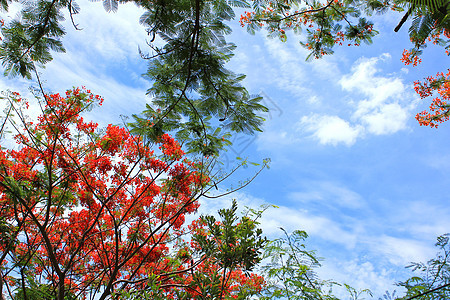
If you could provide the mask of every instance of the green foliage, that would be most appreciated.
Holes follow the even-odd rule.
[[[284,237],[269,242],[265,249],[264,258],[270,259],[270,263],[262,267],[264,273],[269,281],[268,287],[264,292],[260,299],[264,300],[273,299],[328,299],[338,299],[330,294],[331,291],[324,291],[325,288],[330,287],[336,283],[328,281],[323,281],[319,279],[314,269],[320,266],[319,260],[314,251],[306,249],[305,241],[308,235],[305,231],[296,230],[292,234],[288,234],[282,227]]]
[[[189,151],[207,156],[215,155],[231,142],[227,139],[229,132],[244,132],[250,134],[260,130],[264,120],[259,114],[268,110],[261,103],[261,97],[250,95],[241,83],[246,76],[235,74],[224,67],[233,55],[234,45],[226,41],[225,36],[232,31],[225,23],[235,18],[233,7],[249,7],[249,2],[241,0],[230,1],[224,0],[204,0],[144,1],[137,0],[132,1],[145,10],[139,21],[152,38],[148,41],[150,54],[140,54],[148,60],[148,69],[144,76],[152,82],[152,87],[148,89],[148,94],[152,95],[153,101],[141,114],[134,116],[135,123],[129,125],[134,133],[146,135],[149,140],[156,140],[165,132],[178,132],[177,136],[186,146]],[[5,74],[30,78],[38,66],[43,66],[52,59],[51,50],[61,52],[65,50],[60,40],[65,33],[61,23],[64,9],[68,10],[73,24],[73,15],[79,12],[80,8],[75,2],[64,0],[40,0],[33,2],[26,2],[19,18],[2,27],[3,40],[0,45],[0,59],[5,67]],[[118,10],[119,0],[103,0],[105,11],[114,12]],[[157,35],[166,43],[161,48],[152,44]],[[8,5],[7,0],[2,0],[5,9]],[[217,127],[222,129],[220,136]]]
[[[174,272],[164,280],[160,278],[168,275],[160,275],[150,274],[144,289],[133,291],[121,291],[115,294],[120,295],[120,299],[167,299],[164,289],[164,283],[168,287],[172,287],[176,294],[176,299],[231,299],[224,296],[227,283],[236,270],[243,270],[247,276],[254,276],[249,273],[262,260],[262,250],[267,241],[263,236],[257,220],[264,210],[250,209],[241,217],[237,217],[237,202],[234,200],[230,208],[218,210],[219,220],[212,216],[202,216],[201,221],[203,225],[193,231],[191,243],[195,244],[195,249],[189,247],[187,242],[181,240],[177,241],[177,251],[169,258],[174,269],[182,269],[185,262],[190,262],[192,270],[186,274]],[[257,293],[258,285],[242,284],[232,292],[234,299],[249,299]],[[195,295],[190,291],[196,291]]]
[[[177,130],[177,137],[185,141],[189,150],[207,155],[217,155],[218,151],[230,142],[221,143],[223,136],[218,135],[216,129],[218,124],[225,130],[250,133],[260,130],[263,119],[256,113],[268,111],[260,103],[261,97],[250,95],[240,83],[246,76],[234,74],[223,66],[233,55],[234,45],[225,41],[225,36],[232,30],[224,23],[236,17],[228,1],[172,1],[168,10],[165,3],[152,5],[140,20],[148,29],[149,35],[159,35],[166,43],[162,48],[153,47],[154,54],[149,61],[149,67],[145,76],[155,83],[147,92],[153,96],[152,106],[148,106],[141,116],[134,116],[138,125],[134,127],[135,131],[143,130],[153,137],[163,131]],[[154,130],[141,125],[144,120],[151,120]],[[204,116],[214,117],[214,126]],[[238,1],[237,6],[246,6],[246,2]]]
[[[251,34],[262,28],[266,29],[269,37],[277,37],[284,42],[287,38],[286,32],[290,30],[297,34],[303,34],[304,38],[299,43],[311,52],[306,60],[332,54],[335,46],[339,45],[358,46],[362,43],[371,44],[373,38],[378,32],[371,21],[366,18],[376,13],[385,13],[391,10],[402,12],[406,9],[406,13],[394,30],[398,31],[409,18],[413,20],[409,30],[410,36],[414,46],[414,55],[420,55],[429,38],[437,44],[444,46],[446,50],[450,49],[449,35],[450,29],[450,2],[446,0],[393,0],[389,1],[371,0],[304,1],[291,0],[287,1],[261,1],[254,1],[254,10],[241,17],[241,25],[247,25],[247,29]]]
[[[51,287],[44,285],[40,285],[42,286],[34,286],[30,288],[23,289],[19,289],[15,295],[14,294],[14,299],[21,300],[29,299],[30,300],[49,300],[55,298],[56,295],[51,291]]]
[[[276,299],[309,300],[335,300],[340,299],[333,295],[332,290],[332,286],[341,286],[341,284],[332,281],[322,280],[316,274],[315,269],[320,267],[320,261],[315,252],[306,248],[305,242],[308,236],[306,231],[296,230],[289,235],[283,228],[279,228],[284,232],[284,237],[269,242],[265,248],[263,258],[271,260],[261,268],[268,281],[267,288],[261,294],[259,299],[263,300]],[[343,284],[349,295],[350,299],[355,300],[363,300],[365,294],[372,296],[371,291],[367,289],[357,290],[347,284]]]
[[[43,284],[32,283],[31,286],[25,288],[25,293],[23,288],[18,289],[14,297],[15,300],[51,300],[56,299],[56,295],[55,290],[52,286]],[[79,300],[73,293],[67,292],[63,300]]]
[[[236,215],[238,206],[236,200],[233,200],[231,208],[226,209],[222,209],[218,212],[220,221],[213,216],[202,216],[201,219],[204,223],[206,227],[206,232],[199,232],[193,235],[193,240],[199,245],[200,249],[199,254],[208,258],[207,264],[211,264],[211,270],[218,266],[219,268],[211,274],[206,274],[199,272],[193,276],[195,286],[200,288],[202,295],[207,296],[208,299],[222,299],[223,290],[229,277],[233,271],[239,268],[249,275],[254,268],[262,259],[262,249],[267,242],[266,238],[262,236],[262,230],[258,227],[259,223],[257,220],[262,212],[258,210],[250,210],[240,218]],[[247,299],[256,293],[253,286],[249,285],[240,287],[235,295],[239,299]]]
[[[430,2],[424,1],[416,3],[412,2],[408,12],[413,12],[413,19],[409,29],[410,39],[415,43],[415,48],[419,51],[426,46],[425,43],[427,39],[434,34],[438,33],[445,29],[450,31],[450,6],[447,1],[442,4],[440,0]],[[435,42],[448,49],[450,45],[448,39],[438,38]]]
[[[20,258],[17,263],[21,266],[20,271],[21,278],[14,279],[15,283],[18,287],[15,291],[14,298],[16,300],[52,300],[57,298],[57,287],[48,284],[37,282],[34,274],[35,270],[29,264],[31,260],[40,258],[33,257],[33,255],[28,254]],[[65,295],[64,300],[79,300],[71,291],[66,291]]]
[[[423,50],[427,45],[427,40],[433,40],[434,43],[444,47],[448,51],[450,48],[450,42],[448,38],[448,32],[450,32],[450,8],[449,1],[443,0],[399,0],[398,3],[400,7],[404,7],[408,10],[397,26],[394,31],[398,31],[408,18],[412,17],[412,21],[409,30],[410,38],[414,45],[414,47],[411,51],[414,57],[422,54]],[[444,33],[445,38],[440,37]]]
[[[19,75],[31,79],[31,72],[35,70],[35,64],[42,66],[53,59],[50,51],[64,52],[65,50],[60,39],[64,35],[65,31],[59,23],[64,19],[60,8],[70,4],[65,1],[54,1],[25,2],[24,7],[22,11],[20,20],[14,20],[10,23],[5,25],[2,29],[3,40],[0,46],[0,59],[5,69],[5,75],[14,76]]]
[[[396,295],[396,291],[395,289],[392,293],[388,291],[385,292],[382,297],[379,298],[379,300],[392,300],[397,299]]]
[[[386,10],[386,3],[378,1],[364,1],[360,0],[352,1],[328,1],[325,3],[321,1],[305,1],[292,0],[290,1],[253,1],[256,6],[254,10],[254,14],[244,18],[247,25],[247,30],[252,33],[264,27],[267,31],[269,37],[277,37],[284,41],[287,39],[286,32],[290,30],[297,34],[305,34],[305,39],[299,42],[302,46],[311,51],[307,59],[320,58],[325,55],[333,54],[333,49],[337,43],[342,45],[343,37],[350,43],[356,45],[363,43],[371,44],[373,38],[378,32],[372,29],[373,23],[362,16],[363,12],[370,16],[373,12],[381,12]]]
[[[242,216],[240,219],[236,216],[237,206],[236,200],[233,200],[231,208],[219,210],[220,222],[213,216],[202,216],[202,219],[208,229],[207,234],[194,234],[193,239],[200,245],[202,254],[208,257],[214,257],[218,265],[224,269],[233,269],[238,266],[242,266],[244,271],[251,271],[261,260],[262,249],[268,240],[262,236],[262,230],[257,228],[258,222],[246,215]],[[255,211],[250,211],[250,216],[254,215]]]
[[[439,248],[439,252],[436,257],[430,260],[426,263],[413,263],[407,267],[412,269],[412,271],[420,273],[420,275],[412,277],[403,282],[398,283],[398,285],[406,288],[406,295],[400,299],[416,299],[439,300],[450,299],[450,247],[449,240],[450,234],[444,234],[446,235],[439,236],[435,245]]]
[[[16,245],[18,242],[17,236],[15,230],[16,229],[14,225],[8,223],[2,218],[0,218],[0,247],[3,249],[13,248],[13,245]]]
[[[427,10],[432,13],[436,12],[440,10],[448,5],[448,1],[446,0],[404,0],[403,2],[411,8],[420,8],[426,10]]]
[[[362,297],[366,294],[370,296],[370,297],[374,297],[373,296],[372,292],[368,289],[365,289],[357,290],[349,285],[347,284],[343,284],[346,290],[349,294],[351,300],[363,300],[366,298]]]

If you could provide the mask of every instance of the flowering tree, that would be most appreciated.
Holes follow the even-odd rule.
[[[416,92],[419,94],[422,99],[425,98],[435,96],[432,100],[428,111],[424,111],[417,114],[416,117],[421,126],[422,125],[438,128],[438,124],[449,120],[450,114],[450,68],[447,73],[440,72],[434,77],[430,76],[423,82],[417,81],[414,83]],[[437,92],[437,95],[434,93]]]
[[[249,272],[259,260],[259,250],[265,242],[253,219],[248,216],[238,220],[235,207],[221,213],[223,221],[204,217],[185,227],[185,217],[195,212],[199,206],[198,200],[212,187],[208,161],[192,161],[186,157],[179,143],[167,134],[160,136],[156,142],[146,142],[139,136],[132,135],[123,127],[111,125],[101,132],[96,123],[85,121],[81,114],[104,100],[84,88],[76,88],[63,94],[44,95],[38,102],[43,113],[34,122],[24,114],[30,104],[17,93],[8,93],[2,100],[8,103],[1,126],[1,134],[4,138],[0,152],[0,264],[0,288],[15,299],[70,299],[87,298],[104,299],[113,297],[119,293],[130,296],[149,291],[166,299],[181,295],[188,299],[203,299],[212,295],[216,298],[247,296],[260,288],[262,280],[255,275],[243,276],[243,272]],[[6,131],[8,126],[14,132],[13,137],[18,146],[5,146],[11,144]]]
[[[233,54],[234,45],[225,41],[225,35],[232,31],[225,23],[235,18],[233,7],[243,7],[249,10],[241,16],[240,23],[251,32],[265,27],[271,37],[278,37],[285,42],[287,38],[286,31],[291,30],[307,37],[300,43],[312,53],[307,58],[319,58],[333,53],[334,46],[358,46],[364,43],[370,44],[378,32],[370,18],[374,13],[384,13],[388,11],[405,12],[394,31],[398,31],[408,19],[412,20],[409,33],[413,48],[404,50],[402,60],[407,64],[420,64],[420,55],[429,44],[442,46],[448,55],[450,47],[450,6],[448,0],[346,0],[308,1],[295,0],[221,1],[200,0],[192,1],[176,0],[170,2],[133,0],[135,4],[145,10],[140,21],[150,36],[148,53],[144,49],[140,54],[150,63],[146,76],[154,83],[148,91],[155,96],[154,106],[146,108],[142,116],[136,116],[135,130],[153,137],[175,128],[179,129],[178,137],[184,139],[189,150],[215,154],[221,147],[222,134],[218,136],[208,125],[208,117],[215,117],[221,127],[238,132],[252,132],[261,130],[262,119],[257,113],[267,110],[260,102],[260,97],[250,95],[240,84],[244,76],[239,76],[223,67]],[[30,78],[38,65],[43,65],[52,59],[52,51],[64,52],[64,46],[61,38],[66,33],[61,23],[66,10],[73,24],[80,7],[73,1],[50,1],[40,0],[26,3],[18,18],[1,25],[0,59],[5,67],[5,73],[11,76],[19,75]],[[421,113],[416,116],[421,125],[435,125],[439,117],[432,109],[429,113]],[[118,10],[120,0],[104,0],[103,5],[108,12]],[[445,110],[447,98],[438,96],[439,101],[432,101],[432,107]],[[151,116],[156,119],[152,128],[144,126]],[[157,35],[166,43],[161,47],[154,43]],[[7,10],[11,1],[3,0],[0,9]],[[440,88],[448,92],[446,85]],[[154,111],[157,106],[161,111]]]

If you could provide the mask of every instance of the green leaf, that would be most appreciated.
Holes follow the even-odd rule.
[[[103,6],[106,12],[117,12],[118,8],[118,1],[116,0],[103,0]]]

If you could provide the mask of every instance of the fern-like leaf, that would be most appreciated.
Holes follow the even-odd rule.
[[[405,2],[409,4],[411,8],[420,8],[428,11],[432,13],[436,12],[437,11],[442,7],[448,5],[449,0],[405,0]]]
[[[249,1],[241,0],[228,0],[228,3],[230,6],[244,8],[249,8],[252,6],[247,2]]]
[[[116,12],[118,9],[118,1],[116,0],[103,0],[103,5],[104,9],[108,12]]]

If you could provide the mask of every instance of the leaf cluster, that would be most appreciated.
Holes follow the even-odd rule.
[[[103,0],[103,6],[107,12],[116,12],[120,2],[133,2],[145,10],[139,20],[151,38],[147,42],[150,52],[139,50],[143,58],[148,59],[148,69],[144,76],[149,79],[152,85],[148,90],[153,102],[140,114],[134,116],[134,123],[129,125],[135,134],[147,134],[147,138],[154,141],[165,132],[178,132],[177,138],[183,141],[189,151],[207,156],[214,155],[231,143],[227,138],[229,132],[242,132],[250,134],[260,131],[264,118],[259,115],[268,109],[261,104],[262,97],[250,95],[241,83],[246,76],[233,73],[224,66],[232,58],[235,45],[226,41],[225,36],[232,32],[227,23],[235,17],[233,7],[249,7],[248,1],[238,0],[233,1],[221,0],[127,1]],[[63,19],[63,10],[68,10],[73,24],[76,28],[73,18],[81,9],[74,1],[62,0],[39,0],[26,3],[18,19],[14,20],[2,28],[3,39],[0,45],[0,59],[5,67],[5,73],[11,76],[20,76],[30,78],[37,66],[43,66],[52,59],[52,51],[63,52],[64,48],[61,39],[65,33],[61,23]],[[154,42],[156,37],[164,42],[162,47],[155,46]],[[2,0],[6,10],[10,1]]]
[[[421,1],[410,1],[407,14],[412,14],[412,21],[409,29],[409,33],[411,40],[414,44],[414,50],[419,56],[427,45],[427,40],[431,40],[436,44],[443,46],[446,50],[450,49],[450,42],[447,36],[443,37],[441,36],[443,32],[450,32],[450,6],[448,1],[434,0],[436,1],[427,1],[425,0]]]
[[[331,294],[331,286],[335,284],[334,282],[324,281],[318,278],[315,269],[320,266],[320,260],[314,251],[306,249],[305,241],[308,236],[305,231],[297,230],[289,234],[282,228],[284,237],[269,242],[265,249],[263,257],[271,261],[261,269],[263,270],[269,280],[269,285],[260,299],[306,299],[310,300],[317,299],[337,299]],[[330,290],[326,290],[327,286]]]
[[[254,5],[254,9],[253,14],[248,13],[250,17],[244,17],[244,22],[241,16],[241,25],[247,25],[247,30],[252,33],[264,27],[267,31],[269,37],[279,37],[282,41],[286,41],[287,37],[286,33],[291,30],[297,34],[305,34],[305,38],[299,42],[302,46],[311,51],[307,59],[320,58],[326,55],[334,54],[333,48],[337,45],[342,45],[345,40],[352,45],[359,46],[361,43],[372,44],[372,39],[378,32],[373,29],[373,23],[362,16],[363,12],[369,15],[375,12],[381,12],[386,10],[387,6],[386,2],[374,1],[347,0],[343,1],[303,1],[293,0],[291,1],[253,1]]]
[[[169,5],[164,2],[152,5],[140,20],[151,36],[159,35],[166,44],[160,48],[152,46],[154,55],[150,56],[148,70],[145,76],[152,81],[154,85],[147,91],[153,98],[152,104],[148,106],[141,116],[134,116],[139,125],[144,120],[150,120],[154,125],[150,129],[144,126],[136,126],[135,130],[149,131],[151,137],[161,131],[177,130],[177,137],[185,141],[189,151],[199,152],[206,156],[215,155],[230,142],[222,143],[221,140],[228,131],[251,133],[259,131],[264,120],[258,113],[268,111],[261,103],[261,97],[251,95],[241,84],[245,76],[236,74],[225,68],[225,64],[232,58],[235,45],[227,42],[224,36],[232,32],[226,23],[235,17],[232,5],[242,6],[246,3],[242,1],[172,1]],[[161,109],[161,114],[155,114],[155,109]],[[217,131],[221,127],[225,132]]]
[[[400,12],[406,10],[406,13],[394,31],[398,31],[408,19],[413,19],[408,32],[414,45],[415,55],[420,55],[428,40],[445,47],[448,53],[449,48],[450,16],[450,8],[449,1],[443,0],[393,0],[389,1],[369,0],[303,1],[294,0],[290,1],[265,1],[254,1],[254,10],[241,18],[241,25],[247,25],[247,29],[251,34],[265,26],[269,37],[278,37],[285,42],[287,38],[286,32],[291,30],[298,35],[304,33],[305,38],[299,43],[311,52],[307,59],[322,57],[333,53],[333,48],[338,45],[358,46],[362,43],[371,44],[373,37],[379,32],[373,28],[374,24],[366,18],[376,13],[380,14],[391,10]]]
[[[257,228],[258,222],[245,215],[240,218],[236,215],[237,209],[237,203],[234,199],[231,208],[221,209],[218,213],[222,221],[217,221],[214,216],[209,215],[200,217],[207,227],[207,233],[194,234],[193,238],[199,245],[203,254],[208,257],[214,257],[217,263],[221,268],[231,270],[241,266],[245,272],[252,271],[255,266],[260,262],[262,250],[267,241],[262,235],[262,230]]]
[[[61,8],[71,6],[68,1],[54,1],[33,1],[25,2],[19,20],[14,20],[0,29],[4,39],[0,45],[0,59],[5,69],[5,75],[14,76],[18,75],[31,79],[31,74],[35,69],[37,63],[40,67],[52,60],[51,51],[61,52],[65,51],[60,38],[66,33],[60,22],[64,19]],[[3,8],[8,9],[7,2],[4,2]]]
[[[418,299],[441,300],[450,298],[450,246],[449,242],[450,238],[450,234],[445,234],[438,237],[435,245],[440,250],[436,257],[425,263],[413,263],[406,267],[419,274],[411,277],[403,282],[398,283],[398,285],[406,288],[406,295],[400,299]]]

